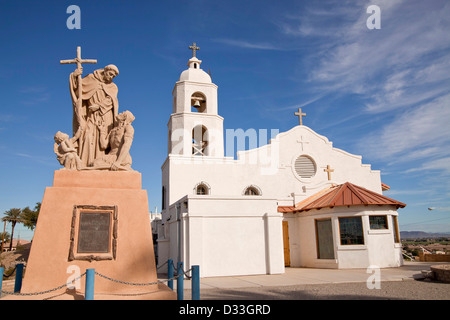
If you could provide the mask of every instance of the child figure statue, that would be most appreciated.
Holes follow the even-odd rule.
[[[75,136],[71,138],[66,134],[59,131],[55,134],[54,138],[55,142],[54,147],[54,151],[57,156],[57,160],[64,166],[64,169],[77,170],[82,170],[82,164],[81,160],[78,155],[75,146],[76,141],[77,141],[81,134],[82,129],[80,127]]]

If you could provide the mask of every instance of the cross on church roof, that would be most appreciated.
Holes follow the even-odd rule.
[[[302,145],[306,144],[310,144],[309,143],[308,141],[304,141],[303,139],[303,135],[302,137],[301,135],[300,140],[297,140],[297,143],[301,144],[302,150],[303,151],[304,146]]]
[[[188,46],[190,47],[188,48],[193,50],[193,57],[196,57],[196,50],[200,50],[200,48],[196,46],[196,45],[195,41],[192,46]]]
[[[306,116],[306,113],[302,113],[301,107],[300,109],[299,107],[298,112],[294,113],[294,115],[299,116],[299,124],[302,125],[302,116]]]
[[[328,176],[328,180],[331,180],[331,172],[334,172],[334,169],[331,169],[329,164],[328,166],[327,164],[327,168],[323,170],[325,171],[323,172],[327,172]]]

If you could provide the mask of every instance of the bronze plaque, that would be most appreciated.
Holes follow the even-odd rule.
[[[77,253],[107,253],[110,251],[111,235],[110,236],[111,230],[110,226],[111,220],[110,216],[112,212],[80,212]]]

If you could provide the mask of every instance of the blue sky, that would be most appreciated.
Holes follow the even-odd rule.
[[[132,148],[133,168],[142,173],[144,187],[148,192],[150,210],[160,209],[161,167],[167,153],[167,122],[172,111],[172,89],[191,55],[188,46],[195,42],[201,48],[197,56],[203,61],[202,68],[211,71],[213,82],[219,86],[219,114],[224,117],[224,129],[278,129],[283,133],[299,123],[293,114],[300,106],[307,115],[303,123],[333,142],[333,146],[363,157],[363,162],[382,172],[382,181],[392,187],[385,195],[406,203],[408,207],[400,210],[400,229],[450,233],[450,211],[439,210],[427,211],[428,206],[450,208],[450,4],[447,0],[417,1],[234,1],[120,1],[116,0],[62,1],[0,0],[0,56],[1,60],[0,149],[1,154],[0,213],[15,207],[33,206],[42,200],[45,187],[52,185],[53,171],[61,168],[53,152],[53,136],[58,131],[71,132],[72,112],[67,79],[74,66],[58,64],[60,60],[76,58],[76,46],[81,46],[83,59],[98,59],[98,65],[84,65],[85,74],[109,64],[116,64],[121,72],[115,81],[119,88],[120,110],[131,110],[135,116],[135,136]],[[66,26],[68,5],[77,4],[81,10],[81,30],[69,30]],[[373,3],[381,8],[381,29],[369,30],[365,23],[370,16],[365,9]],[[28,240],[33,233],[18,225],[14,234]]]

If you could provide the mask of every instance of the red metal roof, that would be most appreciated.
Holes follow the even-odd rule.
[[[406,206],[406,204],[400,202],[364,188],[347,182],[343,184],[327,188],[312,196],[300,202],[294,206],[278,206],[278,212],[298,212],[307,211],[313,209],[321,209],[327,207],[345,206],[366,205],[392,205],[397,208]]]
[[[294,206],[278,206],[278,210],[277,211],[282,213],[293,212],[295,211],[296,207]]]
[[[382,189],[382,191],[386,191],[390,189],[390,186],[387,185],[383,183],[381,183]]]

